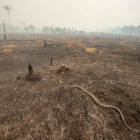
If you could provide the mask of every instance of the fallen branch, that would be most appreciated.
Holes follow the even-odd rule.
[[[72,86],[65,84],[60,80],[59,81],[60,83],[65,85],[66,86],[72,87],[73,88],[77,88],[81,90],[92,98],[96,103],[97,104],[102,107],[106,108],[110,108],[116,110],[119,114],[122,120],[122,121],[126,127],[127,128],[132,132],[137,133],[139,133],[140,131],[136,130],[132,130],[126,123],[124,119],[124,117],[120,109],[114,106],[110,105],[105,105],[98,101],[98,99],[91,93],[87,91],[83,88],[81,86],[77,86],[77,85]]]
[[[43,43],[44,47],[46,47],[48,46],[48,43],[44,40],[43,39],[44,45]]]

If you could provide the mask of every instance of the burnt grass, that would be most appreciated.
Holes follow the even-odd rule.
[[[131,128],[140,130],[140,45],[129,42],[130,46],[121,45],[119,44],[125,40],[115,40],[104,38],[81,37],[65,36],[62,37],[56,36],[43,37],[50,46],[45,48],[42,44],[36,46],[34,42],[38,42],[42,39],[27,41],[4,41],[0,40],[0,52],[2,52],[4,46],[14,44],[18,46],[9,53],[0,53],[0,139],[3,140],[81,140],[140,140],[140,133],[134,133],[129,131],[122,122],[118,113],[113,110],[100,107],[87,95],[81,90],[65,86],[58,81],[61,80],[65,83],[71,85],[78,85],[95,95],[100,102],[120,108],[124,116],[126,122]],[[31,81],[25,79],[28,73],[28,63],[31,63],[33,67],[34,73],[39,73],[42,77],[41,81],[35,80]],[[97,48],[94,54],[86,52],[84,47],[76,45],[67,46],[68,41],[76,41],[78,40],[88,48]],[[62,67],[66,67],[69,70],[62,70],[58,72]],[[50,67],[50,61],[53,56],[53,63]],[[26,42],[30,42],[28,46]],[[99,52],[103,50],[103,54]]]

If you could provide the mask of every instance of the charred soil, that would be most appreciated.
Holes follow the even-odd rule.
[[[122,122],[118,113],[113,110],[100,107],[88,96],[80,90],[64,86],[58,81],[60,80],[69,85],[77,85],[82,87],[93,94],[101,103],[118,107],[122,111],[127,125],[133,129],[140,130],[140,45],[131,43],[126,40],[115,40],[104,38],[83,37],[63,36],[48,36],[41,39],[28,41],[0,41],[0,136],[1,140],[20,140],[24,139],[35,140],[84,140],[112,140],[116,139],[125,140],[140,140],[140,133],[133,133],[126,128]],[[37,80],[26,80],[28,73],[28,63],[32,64],[35,73],[39,73],[42,77]],[[42,42],[44,40],[49,44],[52,44],[47,47],[43,47]],[[86,48],[94,48],[94,51],[90,52],[86,52]],[[53,56],[52,66],[50,66],[50,61]]]

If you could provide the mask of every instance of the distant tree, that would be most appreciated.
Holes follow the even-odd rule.
[[[26,23],[22,21],[21,20],[20,25],[25,26],[26,26]]]
[[[60,28],[58,27],[55,28],[55,29],[58,34],[60,32]]]
[[[138,26],[136,27],[138,28],[136,28],[138,32],[139,37],[140,35],[140,25]]]
[[[131,26],[127,26],[125,25],[122,27],[120,27],[120,32],[128,35],[129,33],[130,35],[131,30]]]
[[[10,19],[9,14],[10,16],[10,10],[14,10],[12,8],[7,5],[2,7],[8,12],[9,23],[10,27],[10,31],[11,33],[11,28]]]
[[[29,27],[32,31],[32,33],[35,27],[34,25],[33,27],[32,23],[30,26],[29,24]]]
[[[70,28],[67,29],[69,33],[71,30]]]
[[[62,32],[65,33],[66,33],[67,29],[64,27],[63,29],[62,27]]]
[[[44,26],[42,30],[42,32],[46,33],[48,28],[45,26]]]
[[[74,30],[74,33],[77,33],[77,30]]]
[[[27,32],[31,29],[27,26],[23,28],[25,29],[24,30],[28,31]]]
[[[54,28],[52,24],[50,28],[53,29]]]

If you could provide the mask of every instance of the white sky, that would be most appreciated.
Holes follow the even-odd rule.
[[[61,27],[74,28],[78,30],[83,30],[84,28],[84,23],[85,25],[85,30],[88,31],[95,31],[97,27],[97,29],[102,29],[106,27],[111,27],[127,25],[132,25],[133,21],[135,26],[137,26],[140,22],[140,0],[0,0],[0,20],[1,24],[4,20],[7,24],[8,22],[8,16],[7,12],[1,7],[8,5],[13,8],[10,15],[12,25],[19,25],[20,22],[23,21],[28,25],[32,24],[37,27],[50,26],[52,25]]]

